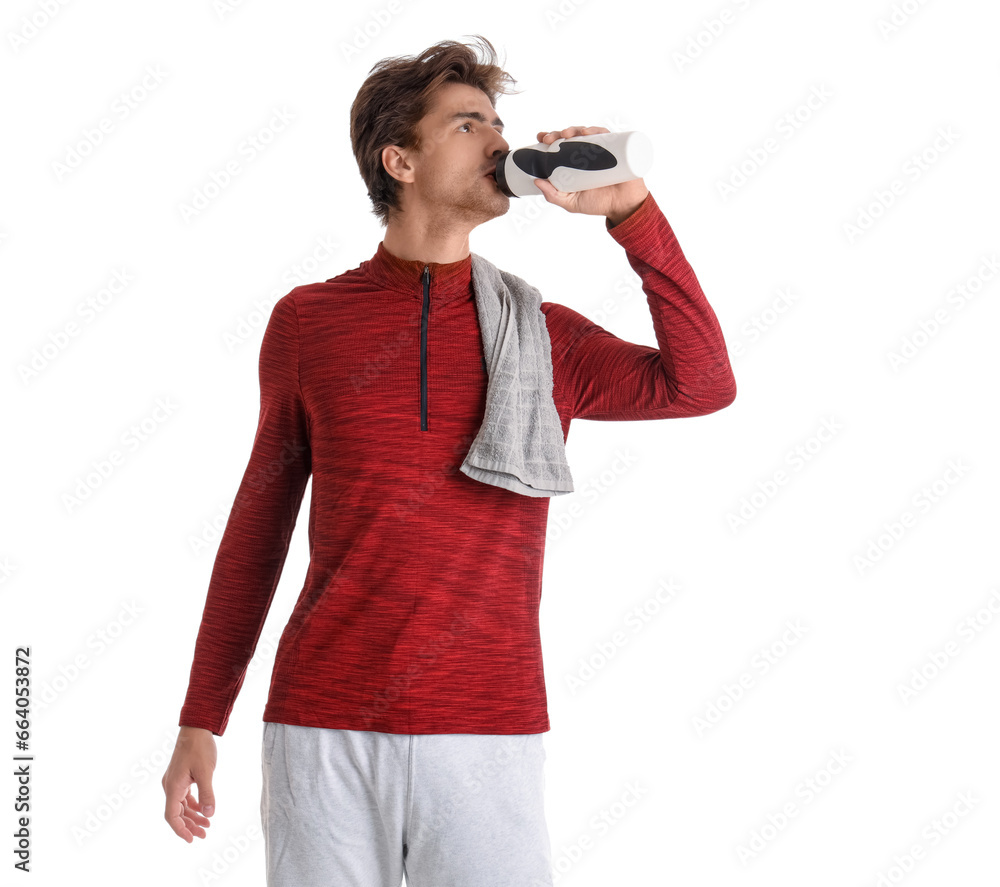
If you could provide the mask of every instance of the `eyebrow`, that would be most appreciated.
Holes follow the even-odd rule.
[[[484,124],[487,122],[486,117],[478,111],[457,112],[449,118],[449,122],[453,122],[462,119],[470,118]],[[498,116],[492,121],[492,125],[504,128],[503,122]]]

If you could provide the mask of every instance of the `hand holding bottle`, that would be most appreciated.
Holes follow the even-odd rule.
[[[624,220],[640,206],[649,192],[642,178],[634,176],[636,171],[643,173],[649,168],[652,158],[652,146],[643,133],[616,133],[613,138],[606,141],[607,151],[598,148],[594,153],[594,166],[589,171],[584,164],[573,167],[562,167],[549,174],[556,179],[586,181],[589,188],[573,191],[561,191],[547,178],[525,176],[522,170],[511,165],[511,158],[505,156],[506,163],[498,167],[498,174],[505,169],[514,174],[521,173],[518,180],[509,182],[523,193],[528,193],[523,184],[530,180],[547,201],[560,206],[570,212],[607,216],[612,226]],[[558,140],[611,132],[607,128],[574,126],[560,131],[538,132],[538,142],[543,145],[550,145]],[[619,177],[623,175],[630,177],[625,181],[594,187],[587,181]],[[610,161],[610,165],[602,164],[602,160]]]

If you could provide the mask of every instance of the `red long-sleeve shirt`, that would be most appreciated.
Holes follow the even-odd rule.
[[[263,720],[298,725],[395,733],[535,733],[550,730],[538,620],[549,497],[525,496],[474,480],[458,470],[483,420],[488,379],[471,281],[471,256],[452,263],[409,261],[391,255],[381,242],[371,260],[326,282],[298,286],[275,304],[263,337],[259,362],[261,406],[252,452],[216,556],[179,723],[223,735],[280,577],[308,478],[313,482],[308,524],[310,561],[302,590],[278,645]],[[663,213],[650,193],[635,213],[606,231],[623,247],[646,292],[659,349],[623,341],[567,306],[542,302],[551,344],[554,400],[566,438],[572,419],[620,420],[661,419],[709,414],[733,402],[735,383],[720,326]]]

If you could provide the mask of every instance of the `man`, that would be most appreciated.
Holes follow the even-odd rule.
[[[472,283],[469,231],[509,210],[509,201],[490,174],[508,147],[494,104],[510,77],[496,65],[491,43],[482,62],[466,45],[447,40],[416,57],[382,60],[370,73],[351,108],[352,147],[385,235],[371,260],[324,283],[299,286],[276,303],[261,344],[261,411],[253,449],[213,569],[174,755],[163,779],[168,823],[181,838],[204,837],[215,802],[211,781],[216,759],[214,736],[223,734],[279,580],[307,480],[313,478],[309,523],[310,564],[303,589],[280,640],[264,717],[262,814],[269,885],[399,884],[404,874],[410,887],[483,884],[551,885],[551,856],[543,809],[543,733],[549,730],[538,621],[548,496],[524,495],[479,481],[458,470],[483,421],[488,375]],[[566,441],[571,418],[634,420],[705,415],[733,402],[735,384],[719,324],[659,207],[641,179],[569,194],[536,179],[547,201],[568,211],[605,217],[605,230],[623,246],[646,291],[659,349],[625,342],[564,305],[541,303],[551,348],[552,396]],[[545,142],[609,130],[576,126],[537,134]]]

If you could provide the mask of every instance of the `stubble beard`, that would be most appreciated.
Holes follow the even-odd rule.
[[[468,186],[454,195],[454,198],[441,208],[466,222],[470,221],[477,225],[508,213],[510,206],[510,199],[493,181],[481,175],[478,182],[469,182]]]

